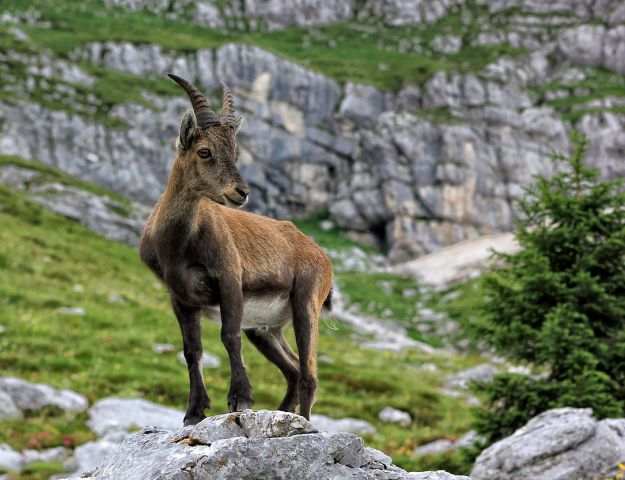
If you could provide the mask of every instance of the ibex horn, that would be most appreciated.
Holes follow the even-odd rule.
[[[224,94],[222,109],[220,113],[221,124],[225,126],[236,127],[236,120],[234,114],[234,101],[233,96],[230,90],[226,84],[222,80],[221,83],[223,90],[223,96]]]
[[[217,124],[221,123],[216,113],[212,111],[204,95],[192,84],[180,77],[171,73],[166,74],[184,89],[189,97],[198,125],[203,129],[211,125]]]

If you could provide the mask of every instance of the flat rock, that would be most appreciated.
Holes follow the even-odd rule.
[[[102,436],[108,432],[117,431],[127,431],[135,427],[152,426],[167,429],[177,428],[183,425],[184,412],[172,408],[166,407],[141,399],[127,399],[110,397],[97,401],[89,410],[89,419],[87,424],[97,435]]]
[[[463,447],[470,447],[480,439],[480,436],[474,431],[469,431],[462,437],[456,441],[454,441],[447,439],[440,439],[418,446],[413,452],[413,456],[436,455],[451,451],[457,450]]]
[[[14,402],[11,396],[6,392],[0,390],[0,420],[21,418],[22,414],[20,410]]]
[[[565,480],[581,478],[597,478],[612,477],[617,465],[625,459],[625,419],[607,419],[599,421],[593,418],[591,409],[561,408],[547,411],[534,418],[510,436],[494,444],[482,452],[477,459],[471,474],[473,480],[508,480],[512,477],[516,480]]]
[[[35,384],[21,379],[10,377],[2,377],[0,380],[0,391],[10,396],[15,406],[21,411],[30,410],[37,410],[47,406],[56,406],[66,411],[75,413],[85,411],[89,405],[86,397],[70,390],[60,389],[44,384]]]
[[[8,470],[19,470],[22,465],[22,457],[20,453],[12,449],[9,445],[5,444],[0,444],[0,468]]]
[[[155,428],[146,428],[130,436],[87,477],[102,480],[126,478],[140,478],[144,480],[181,480],[190,478],[231,479],[270,479],[326,480],[331,478],[360,480],[379,479],[459,480],[468,478],[441,472],[408,473],[392,464],[391,459],[381,452],[364,446],[362,439],[350,433],[313,432],[311,424],[293,413],[249,410],[207,419],[195,426],[173,432]]]
[[[258,438],[275,438],[298,434],[304,434],[311,433],[316,431],[312,425],[302,417],[285,412],[262,410],[258,411],[246,410],[235,414],[226,414],[210,417],[197,424],[193,430],[192,437],[194,442],[208,445],[218,440],[235,437]]]
[[[73,454],[71,449],[59,446],[60,447],[55,447],[38,450],[27,449],[22,452],[22,463],[25,465],[35,462],[42,462],[47,463],[56,461],[60,462],[64,462]]]
[[[513,234],[509,233],[483,236],[473,240],[467,240],[439,250],[397,266],[395,269],[397,273],[409,275],[428,285],[440,288],[479,275],[487,266],[492,265],[491,258],[493,250],[504,253],[515,253],[519,248]]]
[[[75,316],[85,316],[86,312],[86,310],[82,307],[76,306],[74,307],[60,307],[56,309],[56,312],[60,313],[64,315]]]
[[[414,450],[413,455],[415,456],[436,455],[444,453],[449,451],[454,450],[454,444],[451,440],[445,439],[440,439],[421,445]]]
[[[493,378],[499,371],[497,368],[490,364],[485,363],[459,372],[449,377],[447,383],[447,388],[458,388],[465,389],[469,387],[472,381],[481,382],[491,382]]]
[[[169,343],[156,343],[152,345],[152,351],[158,354],[169,353],[175,351],[175,347],[173,344]]]
[[[412,423],[412,419],[409,413],[396,409],[392,407],[386,407],[379,413],[378,418],[384,422],[395,423],[408,427]]]
[[[311,414],[311,423],[319,430],[331,433],[351,433],[359,435],[368,435],[376,433],[376,428],[367,421],[353,418],[349,418],[335,419],[324,415],[316,414]]]

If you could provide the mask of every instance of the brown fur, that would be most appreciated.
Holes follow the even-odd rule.
[[[319,315],[324,305],[329,308],[332,279],[332,264],[316,243],[297,229],[291,222],[280,221],[227,207],[238,206],[246,200],[248,189],[235,164],[238,151],[233,123],[210,126],[203,130],[190,122],[195,119],[186,116],[182,126],[194,128],[184,148],[179,147],[166,190],[154,208],[143,233],[140,246],[140,258],[166,284],[172,299],[172,306],[181,327],[190,380],[190,395],[185,424],[196,423],[204,417],[204,409],[211,407],[198,364],[202,352],[199,319],[206,307],[219,306],[222,320],[222,340],[229,354],[232,375],[228,403],[231,411],[252,407],[251,389],[241,358],[241,328],[245,327],[248,338],[266,357],[280,368],[288,383],[287,393],[279,408],[293,412],[299,402],[301,414],[309,418],[317,383],[315,358]],[[267,318],[266,324],[241,325],[245,316],[258,322],[258,311],[262,306],[268,303],[268,315],[285,303],[292,318],[300,358],[295,357],[281,331],[289,319]],[[200,157],[202,149],[211,151],[210,160]]]

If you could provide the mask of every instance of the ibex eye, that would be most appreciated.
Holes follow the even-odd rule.
[[[204,148],[197,151],[199,157],[206,159],[211,157],[211,153],[209,149]]]

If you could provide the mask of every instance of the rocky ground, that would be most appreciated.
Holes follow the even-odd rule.
[[[0,254],[0,298],[0,363],[5,374],[89,393],[74,411],[57,402],[27,403],[14,388],[0,399],[0,444],[5,444],[0,469],[10,470],[10,480],[42,480],[61,472],[90,470],[134,428],[134,422],[148,426],[159,410],[177,424],[187,397],[186,368],[181,360],[180,335],[164,290],[141,264],[134,248],[96,235],[84,226],[116,239],[121,230],[130,238],[132,223],[126,221],[136,205],[99,186],[85,183],[48,166],[14,157],[0,157],[0,220],[5,227],[0,233],[0,241],[12,255]],[[406,470],[439,469],[434,455],[414,453],[417,447],[444,437],[452,439],[451,452],[468,430],[468,410],[478,401],[459,383],[448,384],[445,379],[485,360],[475,355],[457,355],[453,342],[446,343],[448,326],[455,324],[445,313],[426,308],[419,283],[392,273],[385,258],[344,238],[328,220],[314,219],[298,224],[326,247],[335,264],[337,283],[335,317],[321,320],[319,346],[320,390],[312,424],[325,431],[363,435],[369,445],[387,452]],[[219,324],[206,321],[203,326],[205,353],[202,363],[215,414],[224,411],[228,379],[227,357],[219,339]],[[275,408],[285,391],[279,372],[246,343],[243,349],[258,408]],[[77,197],[108,207],[100,212],[100,225],[93,225],[87,206],[73,204]],[[49,392],[64,398],[58,389],[11,379],[34,394]],[[178,409],[161,409],[159,405],[175,405]],[[426,335],[414,327],[427,325]],[[119,411],[130,412],[125,419],[119,417]],[[73,195],[57,195],[58,191],[71,191]]]
[[[294,472],[303,472],[297,478],[328,478],[333,475],[342,478],[431,478],[431,473],[409,474],[395,466],[386,454],[363,445],[363,440],[355,435],[375,434],[375,428],[366,421],[347,418],[338,420],[322,415],[313,415],[311,424],[297,415],[262,410],[214,416],[195,427],[181,428],[184,412],[139,399],[126,399],[110,397],[95,402],[88,410],[88,427],[99,439],[80,445],[73,450],[63,446],[18,452],[5,444],[0,446],[0,468],[17,472],[37,462],[61,461],[64,468],[74,474],[54,476],[68,478],[92,477],[100,479],[139,478],[243,478],[293,478]],[[32,412],[52,404],[70,414],[86,411],[89,403],[83,395],[67,390],[59,390],[44,384],[34,384],[15,378],[0,378],[1,419],[21,418],[24,412]],[[407,426],[413,421],[407,413],[386,407],[380,414],[384,421],[401,423]],[[442,480],[465,478],[439,472],[434,478]],[[139,427],[148,427],[136,434],[131,433]]]
[[[295,478],[324,480],[330,478],[353,479],[414,479],[459,480],[468,478],[440,472],[408,473],[392,464],[391,459],[381,452],[364,446],[360,438],[350,433],[331,433],[320,431],[302,417],[282,412],[246,410],[240,413],[223,415],[209,418],[192,427],[171,431],[149,427],[128,438],[87,478],[110,479],[122,478],[169,479],[198,478],[247,479],[267,478],[286,479]]]
[[[23,469],[37,462],[60,461],[72,475],[57,475],[53,478],[84,478],[113,479],[126,478],[167,479],[208,478],[232,479],[281,478],[325,479],[330,478],[451,480],[469,478],[442,472],[409,473],[393,465],[391,458],[379,451],[365,446],[358,434],[371,434],[372,425],[365,427],[352,419],[335,420],[321,415],[314,416],[311,423],[294,414],[262,410],[212,416],[195,426],[181,428],[183,411],[167,408],[142,399],[126,399],[110,397],[98,401],[89,408],[87,425],[99,438],[71,450],[62,446],[40,450],[15,451],[7,445],[0,445],[0,467],[10,471]],[[471,473],[473,480],[523,479],[567,480],[575,478],[603,478],[623,473],[622,461],[625,456],[625,419],[594,420],[591,409],[560,408],[542,413],[512,435],[492,445],[478,457]],[[44,384],[34,384],[13,378],[0,378],[1,418],[22,416],[22,412],[35,410],[52,405],[74,414],[86,410],[89,404],[84,396],[68,390],[59,390]],[[441,440],[421,447],[414,454],[425,455],[469,445],[477,440],[475,435],[469,435],[455,444]],[[388,408],[379,413],[386,421],[411,422],[407,413]]]

